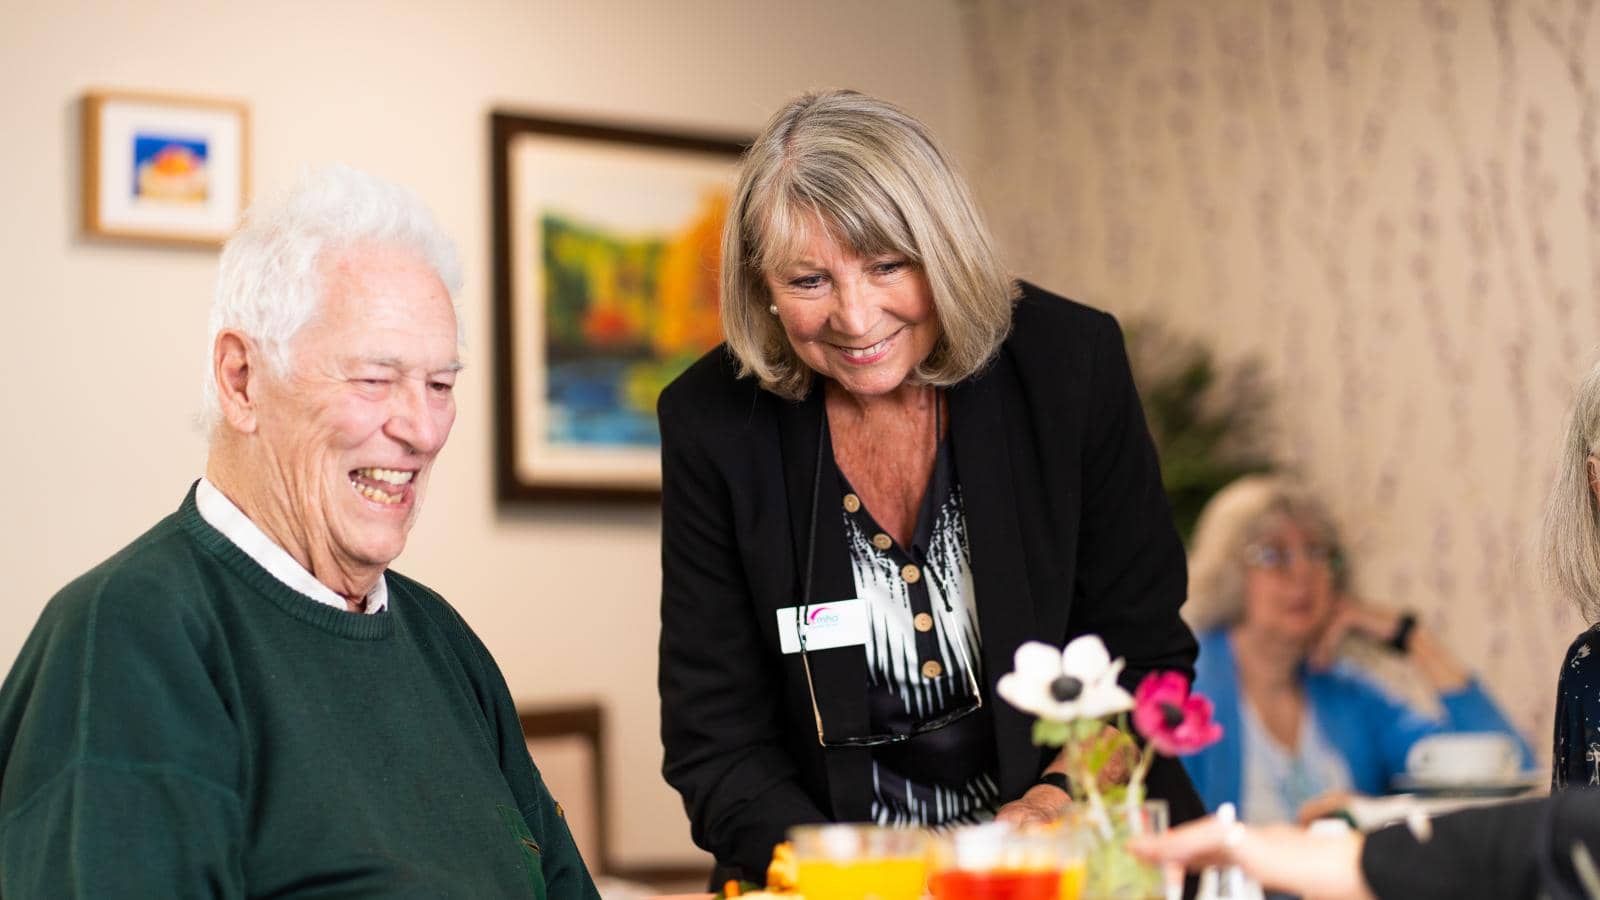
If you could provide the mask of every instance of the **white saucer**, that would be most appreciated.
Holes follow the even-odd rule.
[[[1490,796],[1513,796],[1546,785],[1549,779],[1548,773],[1538,772],[1526,772],[1515,775],[1484,778],[1458,779],[1400,774],[1393,779],[1393,788],[1398,791],[1423,795]]]

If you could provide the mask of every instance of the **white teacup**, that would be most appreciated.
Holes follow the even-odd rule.
[[[1518,774],[1521,763],[1520,749],[1514,739],[1507,735],[1490,732],[1439,733],[1420,739],[1411,747],[1406,760],[1407,773],[1414,778],[1427,781],[1468,783],[1510,778]]]

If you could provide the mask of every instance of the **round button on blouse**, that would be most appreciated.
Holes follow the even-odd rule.
[[[927,613],[917,613],[913,620],[914,628],[919,632],[927,632],[931,630],[933,626],[933,619],[931,615]]]
[[[920,580],[921,576],[919,568],[914,564],[906,564],[901,571],[902,578],[908,583],[915,583]]]
[[[861,503],[857,495],[848,492],[843,499],[843,506],[847,512],[854,513],[860,509]]]
[[[872,544],[881,551],[886,551],[892,546],[893,542],[891,538],[885,533],[877,533],[871,540]]]
[[[921,672],[924,677],[929,679],[938,678],[943,672],[942,665],[936,660],[928,660],[923,663],[921,667]]]

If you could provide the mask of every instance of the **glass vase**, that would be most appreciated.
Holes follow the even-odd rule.
[[[1136,804],[1119,802],[1105,805],[1097,810],[1089,803],[1076,803],[1065,812],[1066,826],[1072,828],[1083,851],[1086,864],[1081,897],[1085,900],[1168,900],[1170,887],[1181,887],[1179,882],[1158,865],[1145,862],[1132,855],[1126,847],[1131,837],[1164,833],[1168,826],[1168,808],[1165,800],[1149,800]]]

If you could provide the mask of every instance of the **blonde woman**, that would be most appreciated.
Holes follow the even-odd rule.
[[[1600,660],[1600,573],[1600,467],[1600,364],[1580,383],[1545,513],[1545,559],[1547,575],[1565,597],[1575,603],[1581,614],[1591,625],[1570,645],[1560,669],[1554,734],[1552,787],[1559,790],[1571,785],[1600,786]]]
[[[967,190],[923,124],[886,102],[840,90],[800,97],[778,111],[746,156],[725,232],[722,257],[722,315],[727,341],[665,390],[658,405],[663,445],[663,573],[660,681],[666,778],[682,793],[695,838],[719,863],[719,877],[758,877],[788,826],[822,820],[934,826],[996,817],[1017,822],[1052,818],[1068,799],[1058,764],[1031,742],[1028,718],[995,699],[994,686],[1022,642],[1096,633],[1127,663],[1127,684],[1154,668],[1190,672],[1196,644],[1177,613],[1184,594],[1184,562],[1116,323],[1111,317],[1007,277]],[[1171,800],[1175,821],[1199,814],[1199,803],[1180,765],[1151,773],[1151,788]]]
[[[1184,762],[1209,809],[1231,801],[1249,823],[1306,821],[1341,807],[1350,793],[1383,794],[1403,768],[1411,744],[1427,734],[1449,730],[1515,732],[1469,672],[1414,616],[1355,601],[1347,593],[1348,571],[1333,522],[1321,503],[1290,479],[1259,474],[1237,480],[1212,499],[1198,520],[1191,557],[1190,601],[1183,612],[1201,639],[1195,688],[1213,699],[1224,739]],[[1442,720],[1427,718],[1387,695],[1371,678],[1337,655],[1346,637],[1367,641],[1402,655],[1438,695],[1445,713]],[[1524,744],[1524,764],[1532,761]]]

